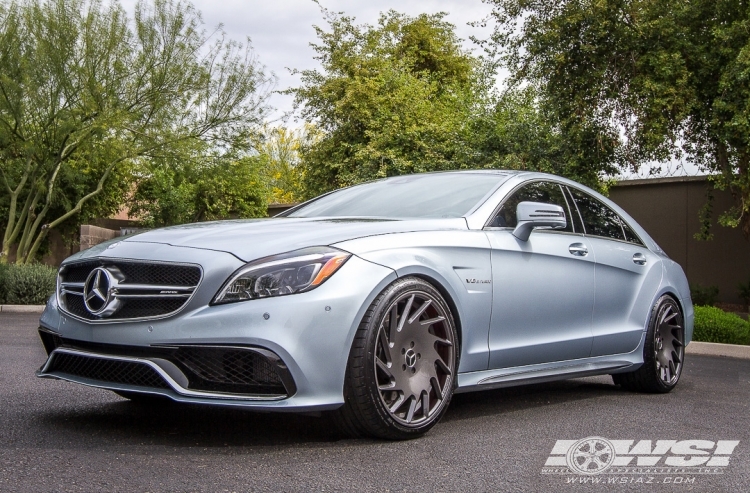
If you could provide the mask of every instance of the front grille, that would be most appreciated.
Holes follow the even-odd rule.
[[[62,309],[72,315],[90,321],[122,320],[164,317],[176,313],[185,305],[201,281],[202,273],[200,266],[190,265],[117,259],[97,259],[66,265],[60,270],[59,279],[60,290],[58,298]],[[105,268],[118,283],[112,294],[112,301],[117,301],[117,307],[114,313],[93,314],[86,306],[83,295],[86,281],[93,270],[100,267]]]
[[[280,394],[286,394],[285,387],[275,367],[266,357],[253,351],[236,348],[208,347],[182,347],[173,355],[173,360],[184,372],[189,380],[191,389],[235,393]]]
[[[166,389],[170,387],[155,370],[146,364],[117,360],[98,358],[82,355],[76,355],[57,351],[53,357],[51,365],[47,371],[103,382],[131,385],[142,387]]]

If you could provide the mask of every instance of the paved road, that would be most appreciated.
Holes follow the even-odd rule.
[[[35,332],[36,317],[32,315],[0,314],[0,491],[397,491],[420,492],[445,491],[748,491],[750,483],[750,360],[693,356],[686,363],[680,386],[668,395],[636,395],[619,390],[606,376],[456,396],[444,420],[423,439],[399,443],[368,440],[340,440],[325,418],[253,413],[196,406],[140,407],[109,392],[63,382],[37,379],[33,374],[45,357]],[[557,439],[577,439],[598,435],[609,439],[740,440],[723,475],[694,475],[694,484],[644,484],[636,481],[663,481],[665,477],[649,475],[608,476],[626,484],[569,484],[584,476],[540,474]]]

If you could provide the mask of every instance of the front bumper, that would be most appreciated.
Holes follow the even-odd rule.
[[[244,407],[272,411],[318,411],[338,408],[342,404],[345,372],[352,340],[366,309],[381,290],[397,277],[392,270],[353,256],[332,278],[315,290],[301,294],[214,306],[207,304],[228,275],[242,264],[216,252],[191,249],[191,260],[204,266],[206,277],[193,298],[183,311],[171,317],[159,320],[91,324],[66,316],[51,299],[39,323],[50,357],[38,373],[40,377],[61,379],[112,390],[143,392],[167,396],[175,401]],[[195,376],[175,359],[174,353],[186,348],[215,348],[242,351],[262,358],[279,377],[283,391],[258,391],[196,384]],[[83,372],[61,371],[54,359],[73,356],[94,362],[118,362],[127,363],[154,374],[158,385],[135,385],[129,380],[107,379]],[[129,251],[139,245],[132,244],[125,253],[118,247],[118,254],[128,253],[128,258],[152,258],[147,251]],[[212,278],[212,262],[221,265],[220,273]],[[165,249],[151,249],[164,256]]]

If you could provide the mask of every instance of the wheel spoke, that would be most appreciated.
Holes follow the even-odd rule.
[[[410,400],[409,408],[407,413],[406,420],[408,423],[412,422],[417,405],[417,398],[413,396]]]
[[[405,400],[405,397],[403,393],[400,393],[399,396],[396,401],[391,404],[389,408],[390,412],[395,414],[395,413],[401,406]]]
[[[431,305],[432,301],[433,300],[426,300],[415,312],[408,320],[406,323],[411,324],[421,316],[427,308]]]
[[[397,328],[397,332],[401,332],[406,322],[414,300],[417,295],[412,295],[408,300],[402,314]]]
[[[438,358],[437,360],[436,358],[436,363],[441,370],[446,374],[451,374],[451,370],[447,365],[442,359],[443,358]]]
[[[422,395],[421,399],[422,403],[422,413],[425,418],[429,417],[430,412],[429,405],[430,405],[430,401],[428,392],[423,392]]]
[[[430,380],[430,384],[438,400],[442,400],[442,391],[440,387],[439,383],[436,377],[432,377]]]
[[[387,365],[383,361],[378,358],[377,357],[375,361],[377,366],[389,379],[394,380],[394,377]]]
[[[445,320],[445,317],[439,316],[434,318],[422,321],[420,323],[421,326],[428,326],[436,323]]]
[[[397,304],[394,304],[390,312],[390,319],[388,339],[389,341],[393,341],[396,333],[398,319]]]

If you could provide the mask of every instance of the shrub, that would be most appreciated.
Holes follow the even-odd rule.
[[[4,292],[5,292],[3,303],[9,304],[32,305],[38,305],[45,304],[50,295],[55,292],[57,270],[55,268],[39,264],[29,265],[9,265],[5,267],[3,277]]]
[[[694,305],[699,306],[714,306],[718,299],[719,290],[717,286],[703,286],[699,284],[691,284],[690,287],[691,297]]]
[[[6,293],[5,282],[6,275],[9,268],[7,264],[0,264],[0,304],[5,304]]]
[[[750,280],[746,283],[739,283],[738,288],[738,292],[739,296],[744,302],[746,306],[750,307]]]
[[[750,345],[750,323],[735,314],[726,312],[717,308],[706,306],[695,306],[695,315],[693,340],[697,341],[733,344],[739,344]]]

